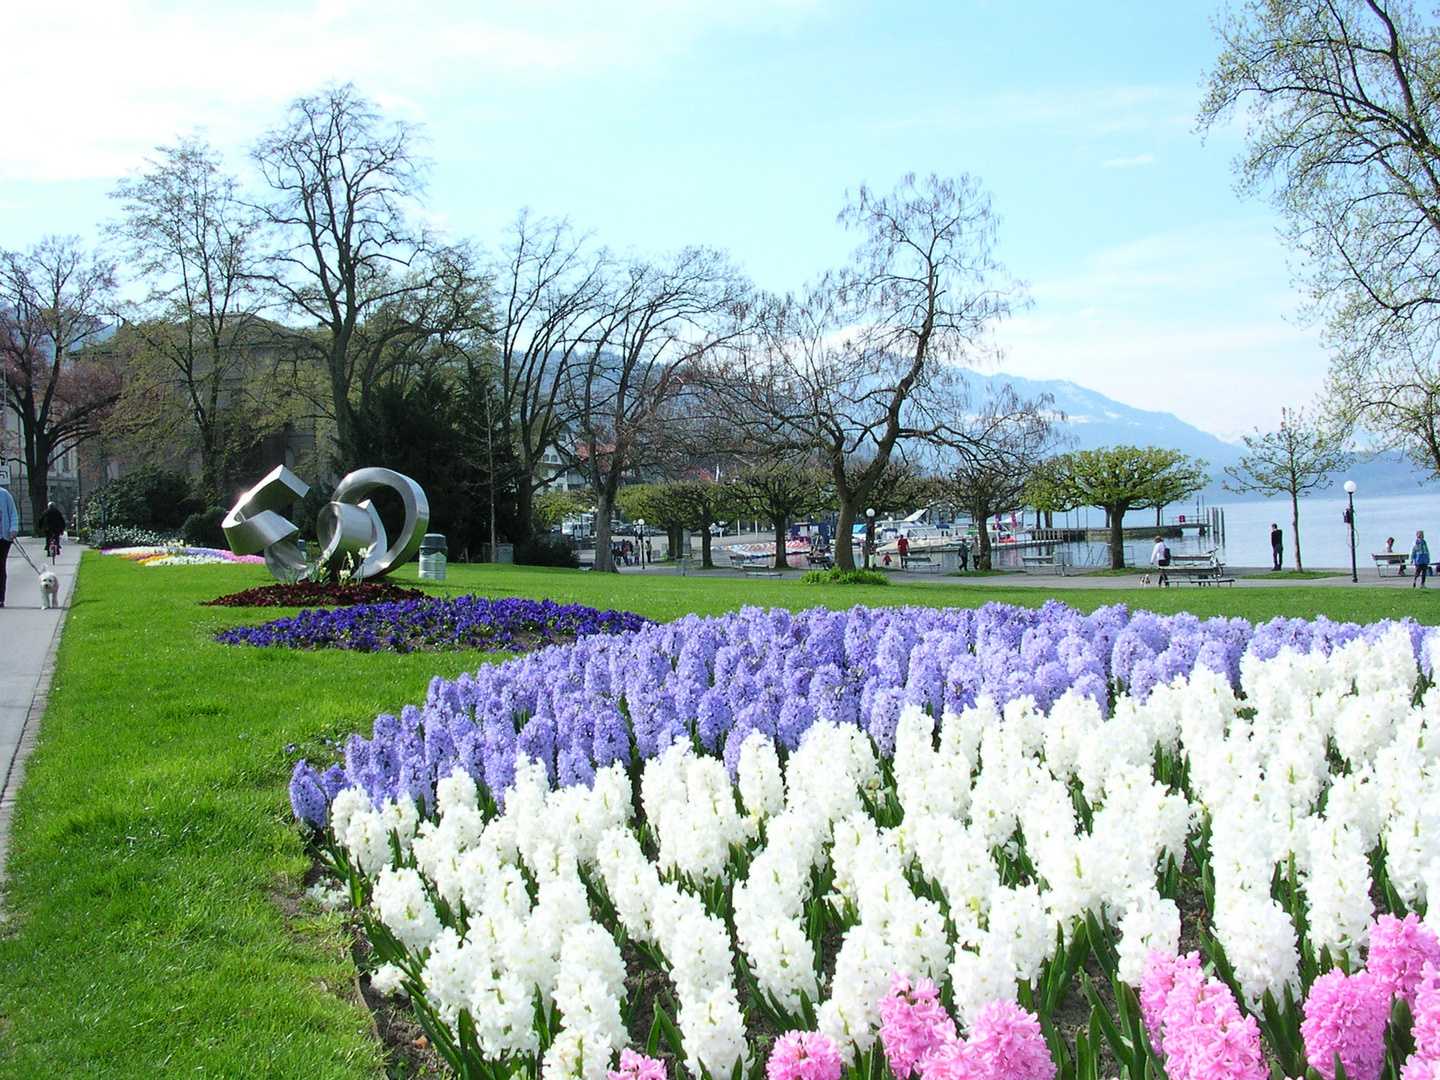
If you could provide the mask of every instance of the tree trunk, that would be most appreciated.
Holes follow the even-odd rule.
[[[1161,527],[1163,523],[1162,520],[1162,513],[1163,507],[1157,505],[1156,510],[1156,524],[1157,528]]]
[[[856,513],[855,506],[842,500],[840,506],[835,545],[835,567],[841,570],[855,570],[853,542],[853,531]]]
[[[775,570],[786,570],[790,568],[787,560],[786,545],[787,520],[783,517],[777,516],[773,521],[776,547],[774,565]]]
[[[602,572],[618,572],[611,554],[612,532],[612,506],[609,498],[603,490],[597,499],[595,518],[595,556],[593,569]]]
[[[713,523],[708,519],[704,521],[701,535],[702,541],[701,549],[703,569],[715,569],[712,559],[712,539],[710,527]]]
[[[981,517],[978,524],[976,549],[973,554],[974,569],[988,571],[992,569],[992,548],[988,528],[988,517]]]
[[[1111,569],[1125,569],[1123,520],[1126,507],[1117,505],[1106,509],[1110,527],[1110,541]]]
[[[515,487],[516,517],[514,529],[517,534],[513,539],[517,542],[524,542],[534,535],[533,515],[535,490],[529,477],[521,475]],[[493,504],[494,477],[490,477],[491,499]]]
[[[1303,572],[1303,568],[1299,536],[1298,513],[1298,495],[1292,491],[1292,533],[1294,542],[1295,558],[1296,571]]]
[[[677,561],[683,553],[681,549],[683,537],[683,530],[680,526],[667,526],[667,551],[670,561]]]

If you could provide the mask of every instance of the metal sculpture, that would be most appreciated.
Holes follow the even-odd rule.
[[[317,560],[308,560],[296,526],[277,512],[308,494],[309,487],[285,467],[280,465],[242,496],[221,523],[231,550],[238,555],[263,553],[272,575],[282,581],[306,580],[347,560],[352,566],[351,577],[357,580],[383,576],[413,558],[421,545],[429,519],[428,500],[422,488],[412,479],[392,470],[374,467],[357,470],[344,477],[317,518],[317,532],[322,550]],[[392,489],[402,500],[405,518],[399,537],[393,545],[369,496],[379,489]]]

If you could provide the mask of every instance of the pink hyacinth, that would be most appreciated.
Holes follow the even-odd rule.
[[[1151,1042],[1164,1057],[1165,1071],[1172,1080],[1265,1080],[1268,1076],[1258,1026],[1253,1018],[1242,1014],[1228,986],[1203,974],[1196,952],[1176,958],[1157,952],[1150,955],[1142,980],[1141,1005]]]
[[[790,1031],[776,1040],[767,1063],[767,1080],[839,1080],[842,1070],[842,1063],[836,1044],[826,1035],[816,1032]]]
[[[620,1055],[620,1069],[607,1071],[607,1080],[666,1080],[666,1072],[664,1063],[657,1059],[646,1056],[629,1049],[623,1049]]]
[[[919,1062],[918,1071],[923,1080],[991,1080],[989,1075],[972,1047],[963,1041],[953,1038],[926,1053]]]
[[[1413,1009],[1424,966],[1428,963],[1440,965],[1440,937],[1412,912],[1402,920],[1388,913],[1377,918],[1369,933],[1369,952],[1366,969],[1390,995],[1404,998]]]
[[[1415,1000],[1412,1007],[1413,1019],[1412,1035],[1416,1049],[1411,1060],[1423,1059],[1440,1062],[1440,967],[1427,963],[1422,970],[1422,976],[1416,988]]]
[[[999,1000],[988,1003],[982,1007],[971,1026],[968,1041],[970,1051],[987,1080],[1055,1080],[1056,1068],[1037,1017],[1013,1001]]]
[[[1399,1080],[1440,1080],[1440,1062],[1434,1059],[1422,1058],[1417,1053],[1409,1059],[1402,1068]]]
[[[1384,1036],[1390,1013],[1390,996],[1386,988],[1370,973],[1362,971],[1350,976],[1336,968],[1316,979],[1305,1002],[1301,1031],[1309,1064],[1326,1080],[1336,1080],[1335,1062],[1337,1055],[1349,1080],[1378,1080],[1383,1066],[1385,1049]]]
[[[881,1038],[889,1065],[897,1080],[907,1080],[925,1056],[948,1042],[954,1042],[957,1037],[955,1026],[939,1001],[938,991],[930,980],[922,979],[912,988],[907,977],[899,972],[893,976],[891,992],[880,1002],[879,1009],[882,1021]]]
[[[1198,952],[1177,956],[1152,949],[1147,958],[1142,978],[1139,996],[1144,1024],[1152,1045],[1157,1053],[1163,1056],[1163,1038],[1162,1019],[1168,997],[1175,984],[1177,976],[1181,971],[1200,972]]]

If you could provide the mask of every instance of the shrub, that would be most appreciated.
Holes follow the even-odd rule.
[[[514,546],[514,562],[519,565],[554,567],[579,569],[578,547],[573,539],[565,535],[546,534],[535,536]]]
[[[182,533],[187,545],[217,548],[227,548],[228,544],[221,523],[227,512],[224,507],[213,507],[207,510],[190,515],[184,522]]]
[[[104,485],[90,495],[84,513],[84,525],[91,530],[127,526],[169,534],[178,533],[189,516],[204,510],[204,503],[190,495],[190,481],[183,472],[144,466]]]
[[[871,585],[890,585],[890,579],[882,572],[870,570],[833,568],[829,570],[811,570],[802,575],[801,582],[808,584]]]

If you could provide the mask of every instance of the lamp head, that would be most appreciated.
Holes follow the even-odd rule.
[[[1353,494],[1357,489],[1356,483],[1352,480],[1347,480],[1344,485],[1344,489],[1347,494]]]
[[[866,510],[866,517],[873,519],[875,516],[876,512],[874,508],[870,508]]]

